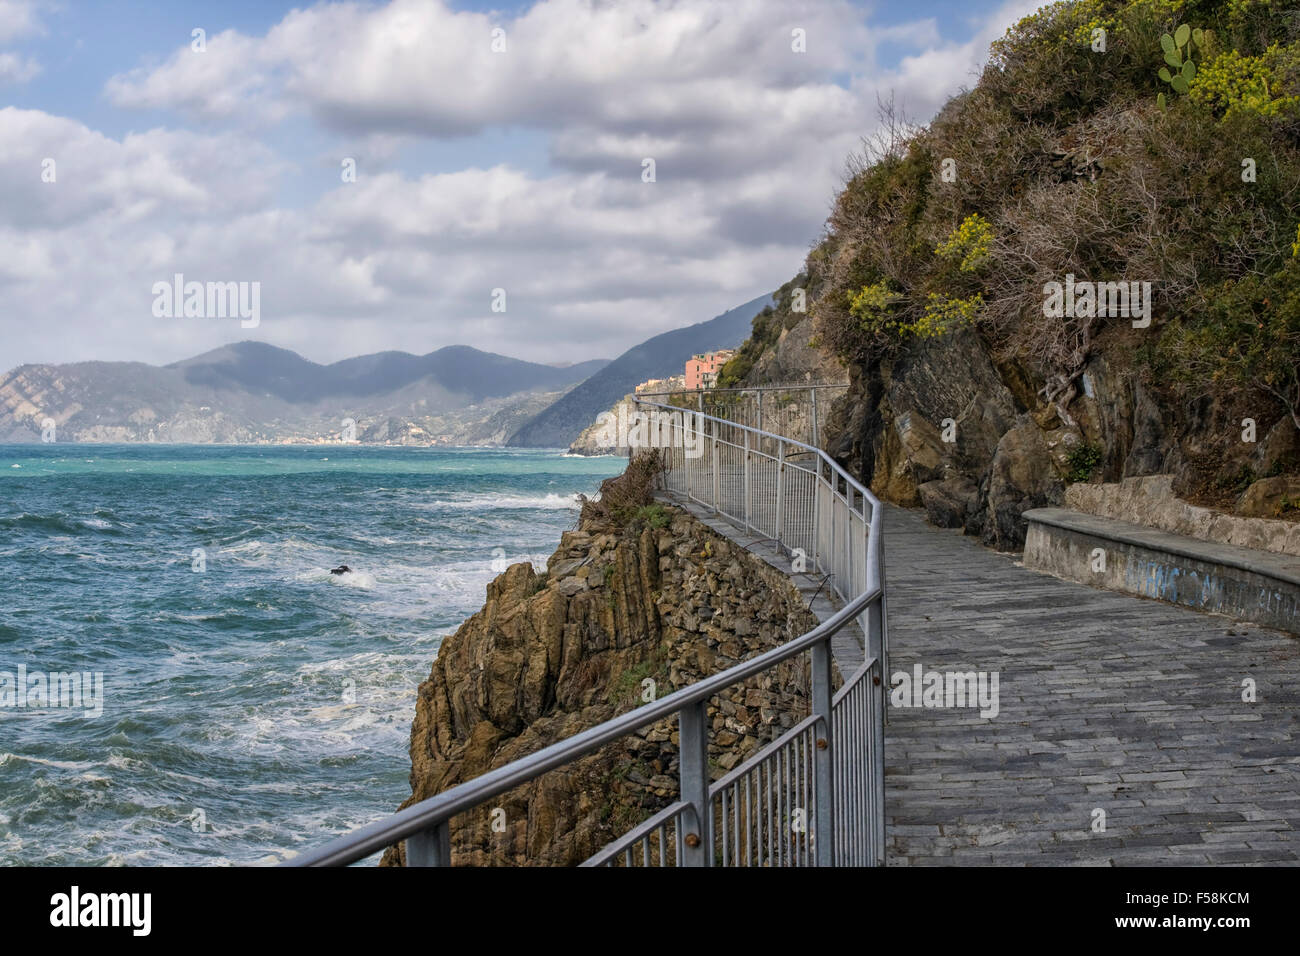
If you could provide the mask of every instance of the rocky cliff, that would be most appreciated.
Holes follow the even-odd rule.
[[[851,391],[836,404],[824,447],[865,479],[882,498],[901,505],[923,507],[932,524],[963,529],[999,551],[1021,550],[1026,529],[1020,513],[1031,508],[1065,504],[1068,487],[1160,475],[1170,502],[1191,502],[1229,512],[1277,518],[1295,517],[1296,509],[1287,495],[1300,462],[1300,443],[1290,418],[1247,396],[1204,395],[1191,402],[1176,402],[1124,357],[1124,350],[1091,356],[1083,368],[1078,395],[1068,405],[1068,423],[1055,403],[1043,402],[1031,372],[1018,362],[1001,358],[972,330],[917,344],[896,356],[853,368]],[[1255,421],[1259,440],[1242,442],[1242,420]]]
[[[886,500],[924,508],[934,524],[962,528],[999,550],[1023,547],[1025,509],[1064,502],[1067,486],[1169,476],[1157,486],[1186,504],[1244,516],[1293,520],[1300,516],[1300,213],[1300,26],[1293,2],[1186,0],[1077,0],[1046,5],[996,40],[977,84],[949,101],[926,127],[916,127],[887,103],[861,154],[853,156],[823,236],[719,378],[727,385],[785,384],[802,369],[833,377],[832,357],[846,368],[851,384],[822,443]],[[1191,58],[1173,89],[1162,88],[1174,56]]]
[[[640,489],[629,490],[639,471],[634,464],[627,475],[606,482],[599,501],[586,503],[577,528],[567,533],[542,574],[525,562],[511,567],[488,586],[486,605],[443,642],[428,679],[420,685],[411,738],[411,797],[403,806],[422,800],[773,647],[814,626],[814,618],[785,575],[727,541],[679,509],[649,501],[643,469]],[[670,719],[543,777],[454,822],[453,864],[574,865],[677,797],[677,726]],[[720,695],[710,705],[710,766],[718,777],[807,714],[809,689],[804,661],[793,661]],[[385,865],[404,864],[402,846],[386,853]]]

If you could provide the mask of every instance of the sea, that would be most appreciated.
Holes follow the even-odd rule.
[[[0,445],[0,863],[34,865],[271,865],[393,811],[409,794],[409,737],[417,691],[443,639],[483,605],[487,583],[509,564],[528,560],[540,568],[577,517],[577,494],[591,495],[626,463],[616,457],[586,458],[549,450],[439,447],[96,445],[53,444]]]

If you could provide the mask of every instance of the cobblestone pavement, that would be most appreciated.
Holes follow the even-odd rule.
[[[997,672],[1000,712],[984,719],[977,708],[890,707],[886,742],[889,863],[893,865],[1093,865],[1296,864],[1300,852],[1300,639],[1260,627],[1056,579],[1019,566],[1016,557],[994,553],[958,532],[933,528],[917,513],[890,507],[884,520],[891,671]],[[1257,702],[1243,702],[1245,679],[1255,681]],[[1093,829],[1103,811],[1104,832]]]

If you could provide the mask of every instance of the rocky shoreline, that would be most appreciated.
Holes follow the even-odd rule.
[[[629,503],[627,474],[605,482],[600,500],[586,503],[576,529],[565,534],[542,574],[526,563],[515,564],[488,585],[486,605],[444,641],[418,696],[411,737],[411,795],[404,808],[776,646],[816,625],[803,599],[786,575],[715,533],[683,510],[652,500],[643,488]],[[452,822],[453,865],[575,865],[677,798],[677,723],[670,718],[521,787]],[[809,686],[805,661],[797,658],[731,689],[709,703],[710,763],[715,780],[808,714]],[[382,865],[404,865],[404,847],[389,848]]]

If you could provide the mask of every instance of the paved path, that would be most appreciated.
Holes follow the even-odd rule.
[[[1029,570],[957,533],[933,528],[918,514],[890,507],[884,521],[891,672],[925,670],[999,672],[1000,714],[985,720],[973,709],[890,708],[886,754],[890,865],[1154,865],[1225,863],[1296,864],[1300,850],[1300,640],[1265,628],[1063,581]],[[1258,703],[1242,702],[1244,678],[1256,681]],[[1105,811],[1105,832],[1091,829],[1095,809]]]

